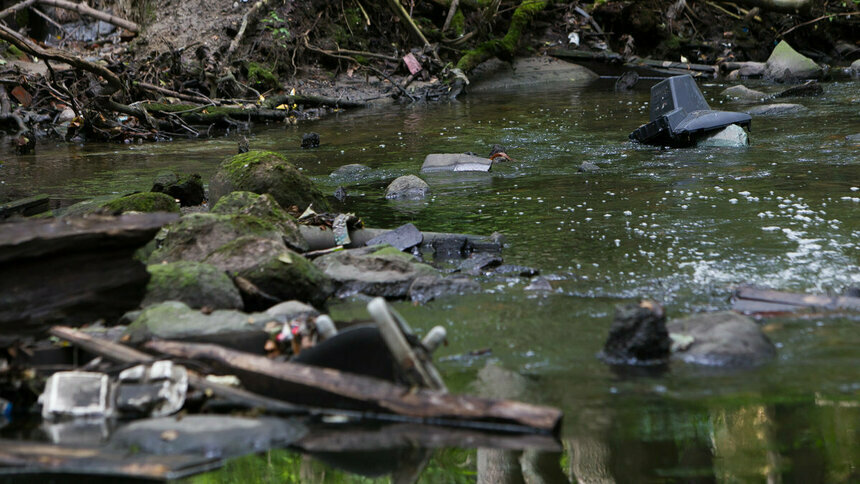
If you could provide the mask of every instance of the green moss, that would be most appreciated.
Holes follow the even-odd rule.
[[[166,212],[179,213],[179,206],[173,198],[163,193],[145,192],[143,193],[138,193],[115,199],[103,205],[106,210],[115,213],[121,213],[133,211],[138,212]]]
[[[328,203],[324,195],[314,186],[313,182],[304,175],[282,155],[268,151],[249,151],[249,152],[232,156],[224,161],[210,183],[210,201],[216,203],[222,197],[234,191],[248,191],[259,194],[269,193],[284,209],[296,204],[302,210],[312,203],[317,210],[328,210]]]
[[[450,27],[453,31],[457,37],[464,35],[465,30],[465,16],[459,8],[453,17],[451,22]]]
[[[387,244],[379,245],[379,249],[374,251],[373,255],[377,256],[381,256],[390,255],[409,260],[415,260],[414,256],[413,256]]]
[[[247,66],[249,82],[265,86],[274,89],[279,87],[279,81],[277,77],[270,68],[259,63],[253,62],[249,62]],[[211,109],[209,112],[213,112]]]
[[[468,72],[482,62],[494,56],[508,58],[513,57],[518,43],[523,31],[535,16],[545,8],[547,2],[542,0],[523,0],[514,12],[506,35],[501,39],[493,39],[483,43],[474,49],[466,52],[457,63],[457,67],[464,72]]]

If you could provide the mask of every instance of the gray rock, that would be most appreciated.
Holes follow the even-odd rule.
[[[547,56],[515,59],[513,63],[494,59],[477,66],[469,75],[470,82],[466,89],[469,93],[480,92],[499,92],[507,90],[538,86],[546,86],[569,87],[586,85],[598,78],[597,74],[582,66]]]
[[[406,298],[410,286],[417,277],[425,275],[439,275],[438,271],[430,266],[419,262],[410,254],[405,253],[393,247],[384,245],[339,251],[325,255],[314,260],[314,264],[337,284],[337,296],[344,297],[359,293],[368,295],[395,298]]]
[[[230,215],[249,215],[272,223],[280,233],[285,243],[291,248],[300,252],[308,251],[308,243],[301,234],[298,226],[294,217],[286,212],[271,195],[266,194],[260,195],[250,192],[241,192],[233,192],[219,200],[211,209],[211,213]]]
[[[306,427],[297,421],[265,417],[248,418],[213,415],[188,415],[181,418],[170,417],[137,421],[124,426],[114,433],[109,444],[113,448],[158,455],[189,454],[215,458],[231,457],[264,451],[276,447],[286,446],[302,438],[307,432]]]
[[[615,365],[664,365],[668,361],[671,346],[663,308],[656,304],[648,301],[644,301],[638,304],[620,305],[616,307],[614,319],[609,331],[609,336],[599,357],[608,363]]]
[[[166,264],[155,264],[147,267],[150,277],[146,294],[141,305],[145,307],[168,300],[181,301],[193,308],[207,307],[211,309],[243,309],[243,303],[239,292],[225,272],[211,265],[193,261],[180,261]]]
[[[525,266],[513,265],[502,265],[497,267],[494,272],[501,275],[515,275],[521,277],[527,277],[531,278],[540,274],[540,271],[537,269]]]
[[[367,241],[365,245],[370,246],[384,244],[390,245],[400,250],[405,250],[421,244],[424,238],[422,233],[411,223],[407,223],[391,231],[382,234]]]
[[[390,183],[386,190],[385,198],[390,199],[405,199],[414,200],[423,199],[429,191],[429,185],[421,179],[414,175],[405,175],[397,178]]]
[[[667,326],[670,336],[676,343],[673,353],[675,357],[687,362],[711,366],[755,366],[765,363],[775,356],[777,350],[753,319],[728,311],[714,313],[705,313],[671,321]]]
[[[539,276],[532,279],[529,285],[524,288],[525,291],[548,292],[553,290],[551,283],[545,277]]]
[[[850,75],[855,79],[860,79],[860,59],[857,59],[850,65],[849,70]]]
[[[205,198],[204,188],[200,174],[194,174],[179,176],[174,172],[170,171],[161,173],[157,175],[150,192],[165,193],[171,197],[178,200],[181,206],[194,206],[202,204]]]
[[[768,97],[765,93],[755,90],[750,89],[742,85],[737,85],[728,88],[722,91],[721,95],[736,101],[743,102],[758,102]]]
[[[797,52],[786,41],[781,41],[774,49],[766,62],[765,77],[778,82],[784,82],[796,79],[802,79],[817,78],[822,74],[822,69],[811,59]]]
[[[454,171],[466,171],[489,172],[493,164],[492,160],[469,154],[460,153],[456,154],[431,154],[427,155],[420,171],[425,172]]]
[[[183,260],[202,261],[213,252],[243,236],[251,235],[282,242],[283,236],[274,224],[260,218],[247,215],[227,215],[208,213],[193,213],[185,216],[164,228],[155,239],[159,247],[149,256],[148,263],[153,264]]]
[[[482,253],[473,253],[468,258],[461,262],[458,268],[462,272],[474,275],[482,274],[485,271],[501,265],[504,260],[498,254]]]
[[[812,97],[821,95],[824,91],[820,84],[816,81],[810,80],[803,84],[790,87],[774,95],[773,98],[798,97]]]
[[[777,104],[771,104],[756,106],[749,109],[745,112],[753,116],[776,116],[800,113],[808,110],[806,107],[798,104],[779,103]]]
[[[269,193],[283,207],[298,206],[302,211],[312,203],[317,211],[324,211],[328,209],[328,204],[323,194],[314,186],[313,182],[304,175],[283,156],[275,152],[253,150],[246,153],[235,155],[226,159],[220,166],[210,182],[210,205],[216,204],[220,198],[234,191],[248,191],[259,194]]]
[[[597,172],[600,170],[599,166],[592,162],[588,161],[584,161],[578,169],[578,172],[585,173],[590,173]]]
[[[270,306],[274,302],[295,299],[321,306],[333,291],[333,285],[326,275],[301,255],[287,248],[283,241],[257,236],[242,236],[210,253],[204,261],[244,280],[245,284],[239,284],[239,288],[242,293],[246,310],[262,310]]]
[[[306,315],[317,316],[321,314],[321,313],[311,306],[299,301],[292,300],[279,303],[269,308],[264,312],[268,315],[273,317],[282,322],[287,322],[298,317]]]
[[[745,147],[749,145],[748,133],[742,127],[733,124],[697,142],[697,147],[727,147],[738,148]]]
[[[348,164],[340,167],[333,171],[329,176],[333,178],[348,179],[356,179],[372,171],[371,167],[361,164]]]
[[[216,310],[208,314],[189,308],[186,304],[176,301],[168,301],[145,308],[137,318],[126,329],[124,335],[131,343],[136,344],[153,338],[166,339],[176,339],[199,342],[211,342],[239,349],[246,349],[256,346],[256,352],[260,350],[268,337],[266,330],[267,323],[279,323],[276,317],[263,313],[245,313],[233,310]]]
[[[737,62],[738,68],[731,72],[738,78],[762,77],[765,73],[767,64],[759,62]]]
[[[111,195],[98,197],[75,204],[62,211],[62,216],[67,217],[94,213],[109,214],[118,214],[130,212],[139,212],[143,213],[164,212],[179,213],[179,206],[172,197],[162,193],[143,192],[121,196]]]
[[[860,133],[852,135],[850,135],[846,136],[845,139],[850,142],[860,142]]]
[[[423,303],[448,295],[460,295],[478,292],[481,290],[481,286],[476,281],[464,276],[456,276],[442,277],[437,275],[417,276],[410,286],[408,292],[408,298],[414,302]]]

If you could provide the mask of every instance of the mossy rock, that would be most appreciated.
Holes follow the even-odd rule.
[[[780,41],[780,43],[775,47],[766,63],[765,78],[781,82],[803,79],[816,78],[820,77],[823,71],[813,60],[797,52],[786,41]]]
[[[260,349],[268,337],[265,326],[273,323],[278,325],[276,317],[261,313],[245,313],[234,310],[215,310],[210,315],[191,308],[183,302],[175,301],[167,301],[145,308],[126,329],[124,335],[134,345],[153,338],[166,339],[174,339],[197,342],[211,342],[246,351],[255,346]]]
[[[440,272],[428,265],[421,263],[413,256],[388,245],[379,245],[330,253],[315,260],[314,264],[324,271],[337,285],[337,296],[344,297],[359,293],[371,296],[378,296],[390,298],[406,298],[410,287],[416,278],[423,276],[439,276]]]
[[[222,214],[228,214],[249,215],[272,222],[281,232],[285,243],[291,248],[300,252],[308,251],[308,244],[301,234],[295,218],[288,213],[268,194],[259,195],[251,192],[240,191],[231,193],[221,198],[216,205],[211,208],[211,213]]]
[[[309,178],[304,175],[282,155],[269,151],[251,151],[233,156],[223,161],[210,183],[210,204],[214,205],[224,196],[235,191],[248,191],[259,194],[269,193],[284,209],[295,205],[302,211],[312,204],[317,211],[325,211],[329,208],[325,197]]]
[[[247,66],[248,74],[248,81],[253,84],[259,85],[271,89],[276,89],[280,87],[280,83],[277,77],[270,68],[262,64],[255,62],[249,62]]]
[[[241,277],[255,286],[258,291],[278,301],[293,299],[309,303],[320,308],[333,292],[332,282],[322,271],[301,255],[287,248],[281,241],[253,236],[243,236],[223,246],[208,256],[205,261],[227,272],[234,277]],[[253,294],[242,288],[246,309],[261,310],[271,306],[272,302],[260,300],[259,294]]]
[[[62,216],[75,216],[93,213],[104,213],[117,214],[129,212],[164,212],[179,213],[179,206],[173,198],[163,193],[141,192],[119,197],[113,196],[107,196],[99,197],[72,205],[63,212]]]
[[[179,200],[181,206],[193,206],[202,204],[206,198],[201,176],[198,174],[192,174],[178,175],[174,172],[170,171],[161,173],[155,178],[151,192],[164,193],[175,199]]]
[[[173,263],[149,265],[147,269],[151,276],[147,288],[147,292],[141,305],[145,307],[165,301],[172,300],[183,302],[192,308],[231,309],[243,309],[243,303],[239,291],[224,271],[211,265],[192,261],[179,261]]]
[[[184,216],[177,221],[163,228],[156,238],[159,247],[149,256],[148,263],[153,264],[183,260],[202,261],[213,252],[225,245],[243,236],[252,235],[281,242],[283,236],[278,227],[270,221],[247,215],[227,215],[207,213],[193,213]]]

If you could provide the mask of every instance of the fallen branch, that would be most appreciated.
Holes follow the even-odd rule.
[[[831,14],[822,16],[817,18],[797,25],[778,34],[778,37],[783,37],[796,29],[819,22],[819,21],[833,18],[841,16],[856,16],[860,17],[860,11],[853,12],[847,12]]]
[[[20,10],[28,7],[36,2],[38,0],[27,0],[11,6],[1,11],[0,12],[0,19],[4,18]]]
[[[454,395],[426,389],[412,389],[376,378],[343,372],[333,369],[288,362],[277,362],[264,357],[240,352],[209,344],[184,343],[172,341],[151,341],[145,345],[147,349],[177,357],[208,362],[237,374],[246,388],[276,398],[282,398],[298,404],[315,404],[319,401],[329,401],[338,406],[361,410],[393,412],[408,417],[426,419],[431,423],[434,419],[490,421],[502,430],[505,426],[525,432],[555,433],[559,428],[562,415],[559,409],[506,400],[497,400],[461,395]]]
[[[84,3],[75,3],[64,0],[38,0],[38,3],[48,5],[67,10],[75,11],[82,15],[89,16],[112,24],[132,32],[136,33],[140,31],[139,25],[135,23],[93,8]]]
[[[199,103],[211,104],[212,100],[204,97],[180,93],[175,91],[144,82],[139,82],[134,84],[142,89],[177,98],[182,100]]]

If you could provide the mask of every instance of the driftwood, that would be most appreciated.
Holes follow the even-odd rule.
[[[733,310],[748,313],[777,312],[791,312],[811,308],[828,311],[860,311],[860,297],[842,296],[811,295],[786,292],[766,289],[746,288],[741,288],[733,296]]]
[[[14,215],[26,216],[30,216],[42,213],[50,210],[49,196],[44,194],[34,196],[5,203],[0,205],[0,220],[7,218]]]
[[[99,447],[64,446],[35,442],[0,439],[0,475],[16,475],[20,479],[23,474],[33,474],[32,482],[46,479],[45,474],[77,474],[107,476],[137,480],[143,479],[165,480],[182,478],[221,466],[221,459],[196,455],[164,455],[160,456],[130,453],[126,450],[116,450]]]
[[[6,223],[0,229],[0,327],[4,338],[13,338],[17,335],[40,332],[49,325],[61,321],[90,322],[96,319],[118,317],[126,311],[137,307],[142,299],[149,276],[144,265],[133,259],[134,251],[149,241],[160,227],[176,219],[175,214],[136,214],[116,217],[106,216],[77,219],[26,220]]]
[[[500,430],[553,433],[559,430],[562,414],[558,409],[504,400],[496,400],[467,396],[446,394],[424,389],[411,389],[375,378],[289,362],[278,362],[262,357],[230,350],[214,345],[194,344],[166,341],[152,341],[144,345],[147,349],[177,357],[198,360],[213,364],[239,376],[245,387],[254,392],[300,404],[323,404],[351,410],[392,412],[403,416],[422,419],[426,424],[450,421],[475,421],[494,424]]]
[[[135,23],[93,8],[84,3],[74,3],[70,1],[62,0],[38,0],[39,4],[48,5],[67,10],[71,10],[83,15],[89,16],[112,24],[135,33],[140,31],[140,27]]]

